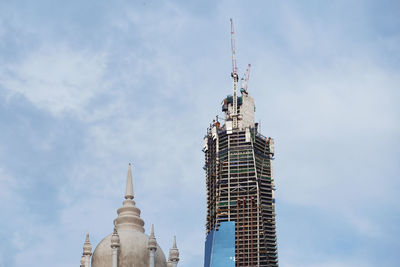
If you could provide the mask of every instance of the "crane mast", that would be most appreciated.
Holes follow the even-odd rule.
[[[241,78],[242,83],[241,88],[241,92],[245,92],[247,95],[248,83],[250,75],[250,72],[251,64],[248,64],[248,66],[244,75],[242,79]]]
[[[236,55],[235,57],[236,51],[235,46],[234,31],[234,27],[232,18],[230,19],[231,27],[231,39],[232,59],[232,71],[231,75],[233,79],[233,113],[231,116],[233,121],[232,123],[233,129],[238,128],[238,123],[237,104],[237,88],[238,78],[236,62]]]

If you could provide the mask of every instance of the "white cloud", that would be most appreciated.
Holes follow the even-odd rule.
[[[106,67],[106,56],[102,53],[95,53],[88,51],[80,51],[74,50],[65,45],[52,45],[48,44],[28,54],[21,62],[3,66],[0,70],[1,85],[8,89],[10,96],[18,93],[23,95],[37,107],[50,112],[56,116],[69,112],[80,115],[90,100],[103,91],[106,87],[103,77]]]
[[[277,148],[275,171],[278,190],[277,195],[282,201],[329,211],[344,219],[363,235],[377,237],[382,231],[382,227],[370,212],[363,208],[374,199],[378,203],[392,202],[397,194],[392,187],[399,184],[390,177],[394,164],[391,153],[387,153],[390,145],[399,133],[398,118],[399,110],[396,101],[398,78],[374,65],[363,62],[352,62],[348,64],[311,72],[305,69],[292,83],[295,87],[292,92],[285,88],[280,92],[275,92],[272,96],[270,109],[276,114],[272,120],[275,133]],[[261,112],[266,112],[263,107]]]
[[[27,247],[29,242],[22,231],[25,231],[27,224],[30,220],[30,214],[25,205],[24,190],[26,190],[28,185],[23,179],[18,179],[10,174],[8,170],[4,167],[0,165],[0,208],[2,212],[3,219],[2,230],[0,233],[12,238],[0,246],[0,266],[5,266],[10,263],[9,250],[11,247],[17,251],[21,251]]]
[[[174,4],[165,4],[145,11],[128,7],[111,22],[119,37],[104,35],[108,47],[104,52],[51,43],[29,53],[21,62],[0,67],[1,84],[11,94],[21,94],[39,108],[51,113],[59,119],[66,115],[72,114],[82,120],[82,146],[77,152],[59,196],[60,205],[57,224],[44,228],[33,224],[29,237],[40,241],[27,246],[23,241],[24,233],[15,233],[15,246],[23,250],[17,257],[20,267],[33,262],[39,266],[51,261],[60,266],[79,261],[84,230],[88,229],[93,235],[93,246],[112,230],[112,220],[120,204],[128,161],[133,161],[137,202],[148,225],[155,221],[157,236],[167,254],[172,235],[176,233],[183,261],[179,266],[188,266],[188,262],[198,261],[194,266],[201,266],[204,237],[205,186],[201,148],[202,134],[213,115],[219,113],[221,97],[230,92],[229,67],[229,39],[226,39],[226,78],[221,75],[220,55],[208,44],[218,38],[213,30],[219,17],[226,17],[226,34],[223,38],[229,38],[228,13],[223,4],[215,18],[201,18],[188,15],[184,9]],[[368,174],[368,170],[375,174],[381,169],[370,164],[381,164],[385,161],[382,145],[389,146],[391,137],[398,135],[397,85],[399,81],[395,73],[391,73],[373,62],[354,57],[320,58],[328,49],[337,50],[335,42],[344,36],[337,36],[333,26],[324,34],[320,27],[312,27],[299,14],[289,8],[283,11],[286,27],[279,31],[294,53],[318,49],[315,58],[299,65],[287,52],[270,44],[265,32],[253,33],[262,37],[250,47],[242,48],[256,51],[257,57],[253,63],[250,91],[255,97],[258,118],[262,119],[262,133],[276,138],[277,149],[275,174],[278,187],[277,196],[283,201],[317,210],[328,210],[341,217],[361,234],[375,238],[382,237],[384,230],[369,212],[362,209],[374,198],[382,202],[395,197],[394,180],[381,178],[377,189],[377,176]],[[313,266],[368,266],[364,261],[340,260],[338,255],[331,255]],[[119,52],[113,60],[118,61],[118,72],[109,68],[110,53]],[[58,259],[61,249],[59,240],[63,240],[68,256]],[[291,258],[282,260],[283,265],[302,266]],[[0,181],[15,187],[12,180],[2,177]],[[238,43],[244,43],[243,32],[237,32]],[[128,36],[136,38],[134,42],[121,45]],[[107,100],[96,103],[99,95]],[[197,43],[187,41],[196,37]],[[293,245],[279,243],[286,248]],[[245,8],[234,7],[245,13]],[[260,17],[252,22],[261,23]]]

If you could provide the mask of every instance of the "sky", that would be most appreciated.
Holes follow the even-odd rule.
[[[67,267],[79,265],[86,230],[94,247],[113,230],[113,220],[123,200],[128,163],[132,162],[136,205],[141,209],[147,234],[153,222],[157,240],[167,255],[176,234],[182,267],[202,267],[205,235],[206,190],[202,142],[208,125],[221,111],[221,100],[232,91],[229,17],[235,22],[238,71],[243,74],[248,63],[252,64],[248,90],[256,102],[256,121],[260,123],[262,135],[275,138],[275,156],[274,167],[279,261],[281,266],[341,267],[354,266],[397,266],[400,261],[400,123],[400,5],[398,1],[316,1],[160,1],[152,0],[130,1],[49,1],[0,0],[0,212],[0,267],[44,266]]]

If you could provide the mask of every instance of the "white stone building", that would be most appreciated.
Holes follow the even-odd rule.
[[[81,262],[80,267],[177,267],[179,260],[179,251],[176,245],[176,239],[174,236],[173,247],[170,249],[168,263],[166,260],[164,253],[157,243],[154,233],[154,228],[153,224],[150,236],[146,235],[143,227],[145,222],[140,218],[140,209],[135,206],[133,190],[132,173],[130,163],[127,178],[125,198],[122,207],[117,210],[118,216],[114,221],[114,229],[113,233],[105,237],[97,246],[92,255],[92,246],[90,242],[88,232],[86,235],[86,239],[83,246],[83,254],[81,258]]]

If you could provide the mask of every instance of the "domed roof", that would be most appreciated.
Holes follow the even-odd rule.
[[[107,236],[99,243],[94,252],[92,258],[92,267],[108,267],[112,266],[112,246],[118,249],[118,267],[149,267],[149,240],[152,249],[156,248],[155,255],[155,267],[167,267],[166,258],[161,248],[156,243],[153,231],[151,238],[144,233],[144,222],[140,217],[140,210],[135,205],[133,192],[132,173],[131,168],[129,165],[125,198],[123,202],[123,206],[117,210],[118,216],[114,221],[115,226],[114,233]]]
[[[149,267],[149,254],[148,245],[149,237],[143,233],[138,231],[126,230],[119,231],[120,243],[120,248],[118,258],[118,267]],[[94,252],[92,258],[92,267],[108,267],[112,266],[111,234],[99,243]],[[155,267],[167,267],[165,256],[161,248],[157,244],[157,249],[155,253]]]

